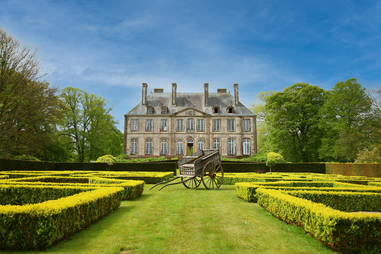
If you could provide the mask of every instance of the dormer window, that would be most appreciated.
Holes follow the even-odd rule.
[[[213,107],[213,113],[215,114],[219,114],[220,112],[219,108],[220,107],[217,106]]]
[[[165,106],[162,107],[162,112],[160,113],[164,114],[167,114],[168,112],[168,108]]]
[[[147,114],[153,114],[154,110],[155,109],[151,106],[148,106],[147,109]]]
[[[232,106],[230,107],[227,108],[227,113],[234,113],[234,109]]]

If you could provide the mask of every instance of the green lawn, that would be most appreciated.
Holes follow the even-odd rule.
[[[132,201],[123,201],[120,207],[114,212],[88,228],[76,234],[45,252],[24,252],[28,253],[156,253],[274,253],[278,254],[315,253],[334,253],[296,227],[287,225],[276,218],[255,203],[249,203],[239,199],[235,193],[233,185],[223,185],[219,190],[193,189],[187,189],[182,185],[170,186],[158,192],[158,187],[150,191],[149,188],[153,185],[146,185],[142,196]]]

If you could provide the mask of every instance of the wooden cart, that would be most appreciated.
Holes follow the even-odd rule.
[[[182,183],[185,187],[190,188],[197,188],[202,182],[206,189],[219,189],[223,182],[224,173],[221,164],[219,149],[213,150],[201,150],[196,152],[189,156],[185,156],[178,161],[178,163],[180,174],[172,179],[155,184],[150,190],[159,185],[166,184],[159,189],[160,190],[167,186],[172,185],[178,184]],[[168,183],[180,178],[181,178],[181,181],[172,183]]]

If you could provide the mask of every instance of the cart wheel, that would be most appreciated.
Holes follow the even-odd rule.
[[[223,173],[223,169],[220,162],[216,161],[213,160],[206,163],[203,168],[202,181],[206,189],[219,189],[219,188],[222,184],[224,175]]]
[[[201,178],[200,176],[196,176],[195,178],[186,182],[183,182],[183,185],[187,188],[197,188],[201,183]],[[181,181],[183,181],[187,178],[185,177],[181,177]]]

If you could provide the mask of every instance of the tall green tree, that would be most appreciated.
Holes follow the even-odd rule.
[[[269,140],[272,146],[277,147],[280,153],[285,157],[286,161],[298,161],[306,162],[318,160],[318,154],[316,148],[320,146],[320,140],[322,132],[318,125],[320,118],[319,110],[324,104],[326,100],[325,91],[317,86],[312,86],[305,83],[298,83],[284,89],[283,92],[275,93],[267,98],[265,107],[266,113],[265,119],[270,128]]]
[[[107,107],[107,101],[103,98],[93,94],[90,94],[77,88],[67,87],[62,92],[61,97],[69,109],[61,126],[61,135],[70,141],[68,145],[72,152],[77,155],[76,160],[80,162],[95,160],[102,155],[107,154],[109,143],[109,137],[116,129],[115,124],[118,124],[110,114],[112,108]]]
[[[258,153],[266,153],[272,151],[273,149],[267,139],[270,131],[270,128],[266,121],[265,122],[266,112],[265,107],[267,98],[272,95],[276,93],[277,92],[271,91],[267,92],[261,92],[256,96],[256,100],[257,102],[252,104],[249,108],[253,113],[257,115],[257,141]]]
[[[56,125],[62,117],[62,113],[65,108],[61,101],[59,100],[57,88],[53,88],[43,79],[46,74],[40,67],[40,61],[37,55],[38,51],[38,47],[22,46],[19,41],[0,28],[0,156],[7,158],[13,155],[26,154],[35,154],[41,152],[46,144],[52,141],[56,129]]]
[[[353,162],[356,158],[358,152],[371,144],[372,126],[371,108],[372,104],[371,100],[367,94],[365,89],[354,77],[344,82],[340,81],[334,86],[333,90],[328,93],[328,99],[321,111],[321,115],[320,128],[324,129],[324,137],[322,141],[322,145],[319,150],[320,158],[327,161]]]

